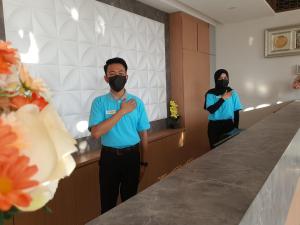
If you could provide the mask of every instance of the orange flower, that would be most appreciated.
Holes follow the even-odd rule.
[[[34,104],[38,106],[41,111],[46,105],[47,107],[48,103],[43,97],[39,95],[34,92],[32,95],[31,100],[31,104]]]
[[[30,204],[32,199],[31,199],[30,195],[25,192],[25,188],[26,189],[39,185],[37,181],[31,180],[31,178],[38,170],[37,166],[29,166],[29,158],[25,156],[14,155],[10,159],[5,161],[6,162],[1,162],[0,167],[0,211],[5,211],[9,210],[12,206],[23,207],[28,207]]]
[[[12,65],[16,65],[18,63],[19,59],[17,54],[17,50],[12,48],[11,47],[9,42],[6,42],[0,41],[0,73],[10,75],[12,72],[10,68]]]
[[[19,150],[18,149],[20,145],[18,142],[18,136],[17,134],[9,124],[4,124],[1,118],[0,119],[0,164],[1,164],[13,155],[18,154]]]
[[[23,106],[27,104],[34,104],[38,106],[41,111],[48,103],[43,97],[39,95],[34,92],[31,97],[19,96],[12,97],[10,100],[12,108],[17,109],[18,109]]]
[[[10,99],[10,101],[12,108],[16,109],[16,110],[27,104],[30,104],[30,100],[29,97],[24,97],[26,96],[17,95],[19,96],[15,96]]]
[[[10,104],[10,102],[8,97],[0,97],[0,108],[8,108]]]

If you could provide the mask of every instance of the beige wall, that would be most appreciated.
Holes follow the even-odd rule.
[[[262,108],[244,112],[242,111],[240,114],[240,119],[239,128],[242,129],[246,129],[250,127],[264,118],[268,116],[273,113],[277,112],[279,110],[283,107],[290,103],[291,102],[284,102],[286,103],[278,104],[274,104],[268,107]]]
[[[295,76],[295,65],[300,63],[300,55],[296,56],[292,56],[271,58],[264,58],[264,30],[269,28],[300,23],[300,9],[295,11],[280,13],[274,16],[238,23],[219,25],[216,28],[216,67],[219,68],[223,67],[229,70],[230,76],[230,85],[239,92],[243,103],[248,107],[266,103],[274,103],[279,100],[283,101],[296,99],[300,99],[300,90],[292,90],[291,84]]]

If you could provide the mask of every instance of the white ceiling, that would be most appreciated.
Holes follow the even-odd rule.
[[[214,25],[220,23],[222,24],[238,22],[254,19],[262,17],[271,16],[275,14],[269,5],[263,0],[137,0],[139,1],[156,8],[166,12],[171,13],[180,11],[185,12],[189,14],[199,18],[205,21]]]

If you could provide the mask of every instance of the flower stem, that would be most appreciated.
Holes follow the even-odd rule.
[[[0,212],[0,225],[4,225],[4,213],[2,212]]]

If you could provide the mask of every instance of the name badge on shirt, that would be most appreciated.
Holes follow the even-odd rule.
[[[106,114],[109,115],[114,115],[116,112],[116,110],[106,110]]]

